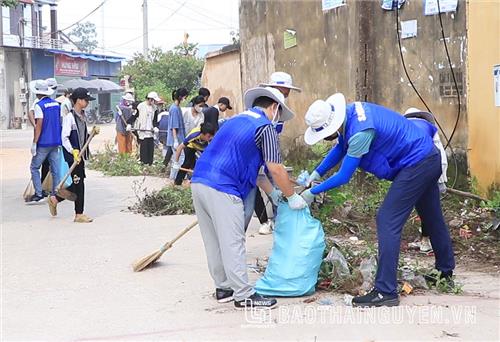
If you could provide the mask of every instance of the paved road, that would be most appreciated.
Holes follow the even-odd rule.
[[[132,261],[152,251],[194,220],[194,216],[177,216],[148,218],[128,212],[126,206],[135,200],[131,185],[142,177],[104,177],[96,172],[88,171],[86,198],[86,212],[96,219],[94,223],[86,225],[72,223],[73,209],[71,203],[61,203],[58,218],[50,218],[46,205],[25,206],[20,196],[28,181],[29,149],[32,131],[1,131],[1,138],[1,273],[2,340],[292,340],[413,340],[460,339],[499,340],[499,278],[479,273],[462,273],[461,278],[466,284],[467,296],[426,295],[403,298],[400,308],[371,310],[353,310],[345,306],[341,298],[322,294],[311,304],[304,303],[304,298],[280,299],[280,308],[258,315],[237,310],[230,304],[217,304],[212,297],[213,286],[208,274],[201,237],[196,229],[183,238],[173,249],[167,252],[156,267],[140,273],[133,273],[130,266]],[[257,222],[253,222],[247,242],[249,263],[254,263],[256,257],[268,254],[273,238],[256,234]],[[96,147],[102,147],[105,141],[113,139],[113,126],[104,126]],[[147,178],[145,184],[151,189],[165,185],[164,179]],[[251,279],[256,280],[258,275],[251,272]],[[458,334],[458,339],[445,334]],[[324,303],[334,305],[319,305],[318,300]]]

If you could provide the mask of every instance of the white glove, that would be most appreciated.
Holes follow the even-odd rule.
[[[37,145],[36,143],[32,143],[31,149],[31,153],[33,157],[36,156],[37,150]]]
[[[306,182],[305,187],[310,187],[312,183],[313,182],[317,180],[321,179],[321,177],[319,173],[315,170],[310,174],[310,175]]]
[[[116,106],[118,115],[122,116],[123,114],[123,113],[120,107],[118,105]]]
[[[443,183],[439,182],[438,185],[439,190],[441,194],[442,194],[446,193],[447,189],[447,187],[445,183]]]
[[[274,188],[272,192],[269,195],[273,204],[277,206],[283,195],[281,191],[275,188]]]
[[[308,206],[306,201],[301,196],[296,193],[289,197],[287,197],[288,203],[291,209],[294,210],[300,210],[305,208]]]
[[[154,127],[153,130],[154,135],[158,135],[159,133],[159,128],[158,127]]]
[[[132,127],[131,124],[127,124],[126,129],[127,133],[128,132],[132,131]]]
[[[308,189],[302,193],[301,196],[305,201],[308,205],[309,205],[314,202],[315,195],[312,193],[310,189]]]
[[[179,170],[181,165],[180,164],[179,162],[174,161],[172,165],[172,169],[177,170]]]

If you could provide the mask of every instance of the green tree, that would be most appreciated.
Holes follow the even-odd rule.
[[[198,50],[198,44],[190,43],[185,42],[180,44],[173,48],[174,53],[184,56],[195,56]]]
[[[68,35],[70,38],[77,46],[82,52],[90,53],[98,46],[96,26],[93,22],[87,21],[88,22],[78,23],[76,26]]]
[[[142,100],[149,91],[157,91],[166,102],[171,103],[171,92],[175,89],[182,87],[187,88],[189,92],[194,92],[199,85],[199,80],[204,64],[203,60],[197,58],[189,54],[185,55],[178,51],[163,51],[159,48],[152,48],[146,56],[138,53],[133,58],[122,70],[122,75],[131,75],[131,85],[135,88],[137,99]]]
[[[18,0],[1,0],[0,2],[1,6],[10,7],[8,8],[13,8],[17,6],[18,2]]]

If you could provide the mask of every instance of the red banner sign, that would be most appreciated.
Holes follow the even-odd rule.
[[[69,56],[57,54],[55,57],[55,76],[77,76],[86,77],[88,72],[88,65],[87,60],[80,58],[74,58]]]

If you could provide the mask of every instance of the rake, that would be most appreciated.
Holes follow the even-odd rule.
[[[196,220],[183,230],[172,240],[166,243],[158,250],[136,261],[133,265],[133,272],[139,272],[150,266],[158,260],[159,260],[162,255],[173,246],[173,244],[193,228],[199,223]]]

